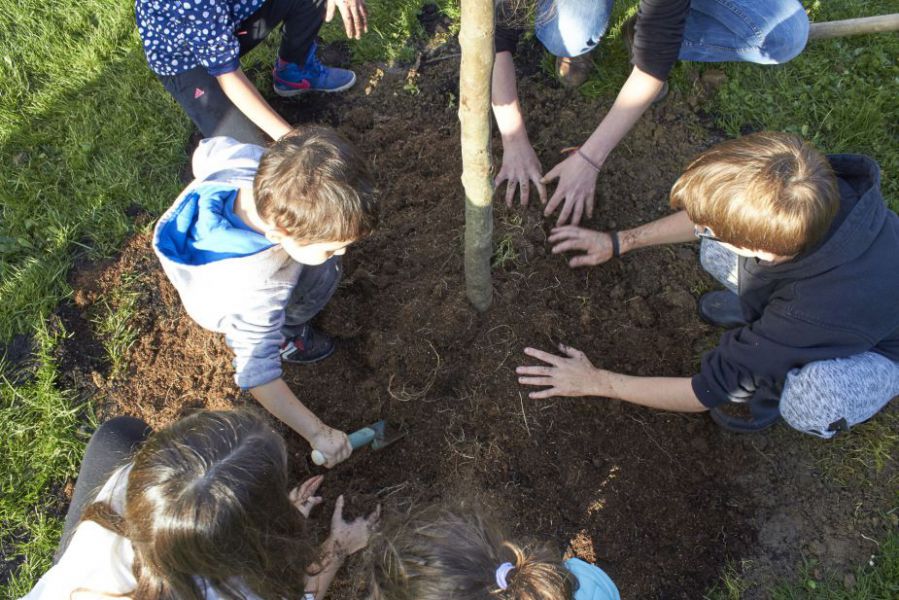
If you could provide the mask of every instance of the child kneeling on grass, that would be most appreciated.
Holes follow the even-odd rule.
[[[620,600],[616,586],[602,570],[577,558],[562,561],[558,553],[544,544],[522,544],[510,538],[496,521],[475,509],[432,506],[404,520],[389,524],[373,536],[366,555],[370,574],[370,600]]]
[[[122,416],[103,424],[91,438],[82,464],[54,565],[23,600],[128,597],[138,599],[254,600],[264,598],[298,598],[321,600],[345,557],[365,547],[380,510],[347,524],[342,518],[343,496],[337,499],[329,538],[316,550],[304,523],[311,509],[323,500],[315,495],[323,477],[314,477],[288,493],[287,454],[284,441],[260,416],[247,409],[232,411],[200,411],[152,435],[144,421]]]
[[[570,266],[597,265],[637,248],[701,239],[701,264],[728,289],[705,294],[699,301],[699,314],[707,321],[727,328],[717,347],[703,356],[700,373],[692,377],[632,377],[595,368],[582,352],[560,344],[563,357],[527,347],[524,352],[547,365],[518,367],[519,383],[548,388],[529,394],[533,399],[560,396],[603,396],[668,411],[710,411],[714,420],[727,429],[742,431],[763,429],[781,417],[794,428],[826,439],[870,418],[899,393],[899,217],[885,206],[879,187],[879,168],[871,158],[855,155],[824,156],[797,136],[777,133],[758,133],[717,145],[696,158],[671,189],[671,206],[685,210],[621,233],[603,233],[576,227],[557,227],[550,236],[554,254],[578,249],[586,254],[572,258]],[[745,420],[722,409],[730,403],[748,403],[752,417]]]
[[[340,258],[351,243],[370,234],[378,222],[378,208],[369,169],[355,149],[331,128],[305,127],[294,131],[266,149],[222,137],[203,140],[193,156],[194,180],[181,194],[155,227],[153,246],[167,276],[175,286],[188,314],[202,327],[224,334],[235,355],[236,382],[274,415],[293,429],[324,455],[329,468],[348,457],[352,450],[346,434],[322,423],[294,394],[282,379],[282,361],[306,364],[322,360],[334,352],[334,341],[308,324],[333,295],[341,275]]]

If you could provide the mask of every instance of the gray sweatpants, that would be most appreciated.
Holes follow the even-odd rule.
[[[336,290],[341,279],[342,271],[340,256],[334,256],[321,265],[309,266],[304,266],[297,281],[285,311],[285,320],[281,331],[286,340],[291,340],[300,334],[304,325],[323,309]]]
[[[838,431],[869,419],[899,394],[899,364],[875,352],[866,352],[853,356],[813,362],[792,370],[787,374],[779,406],[781,415],[790,426],[800,431],[824,438],[831,438]],[[703,268],[731,291],[737,294],[739,278],[737,255],[716,241],[702,239],[700,257]]]

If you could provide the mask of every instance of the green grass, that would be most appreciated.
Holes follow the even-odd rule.
[[[52,333],[42,326],[34,332],[37,346],[37,368],[29,381],[14,383],[5,378],[0,378],[0,491],[0,538],[3,544],[2,569],[16,565],[3,592],[5,597],[16,598],[28,591],[39,576],[49,568],[52,554],[58,542],[61,529],[58,501],[60,486],[76,474],[82,454],[85,435],[82,428],[89,416],[70,394],[60,389],[57,380],[57,367],[51,355],[61,332]]]
[[[899,597],[899,534],[893,534],[883,543],[878,551],[866,565],[857,570],[854,576],[854,581],[848,581],[841,574],[829,573],[817,574],[816,564],[810,562],[802,565],[798,581],[779,586],[771,592],[773,600],[892,600]]]
[[[121,285],[113,291],[110,298],[103,298],[100,303],[99,314],[94,317],[93,323],[96,330],[100,336],[110,365],[110,378],[117,378],[124,374],[127,366],[126,359],[127,352],[137,339],[139,332],[134,323],[136,309],[140,296],[140,292],[136,284],[140,278],[139,274],[128,273],[123,275],[121,279]]]

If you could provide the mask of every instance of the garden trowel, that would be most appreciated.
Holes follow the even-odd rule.
[[[351,433],[348,437],[351,445],[354,451],[365,446],[370,446],[372,450],[379,450],[395,442],[404,436],[405,432],[392,428],[386,421],[382,420]],[[327,459],[324,454],[317,450],[313,450],[311,453],[312,462],[317,465],[324,465]]]

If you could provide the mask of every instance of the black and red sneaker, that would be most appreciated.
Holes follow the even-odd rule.
[[[286,362],[300,364],[310,364],[318,362],[332,355],[335,350],[335,344],[332,338],[308,324],[306,324],[299,335],[281,345],[280,353],[282,360]]]

